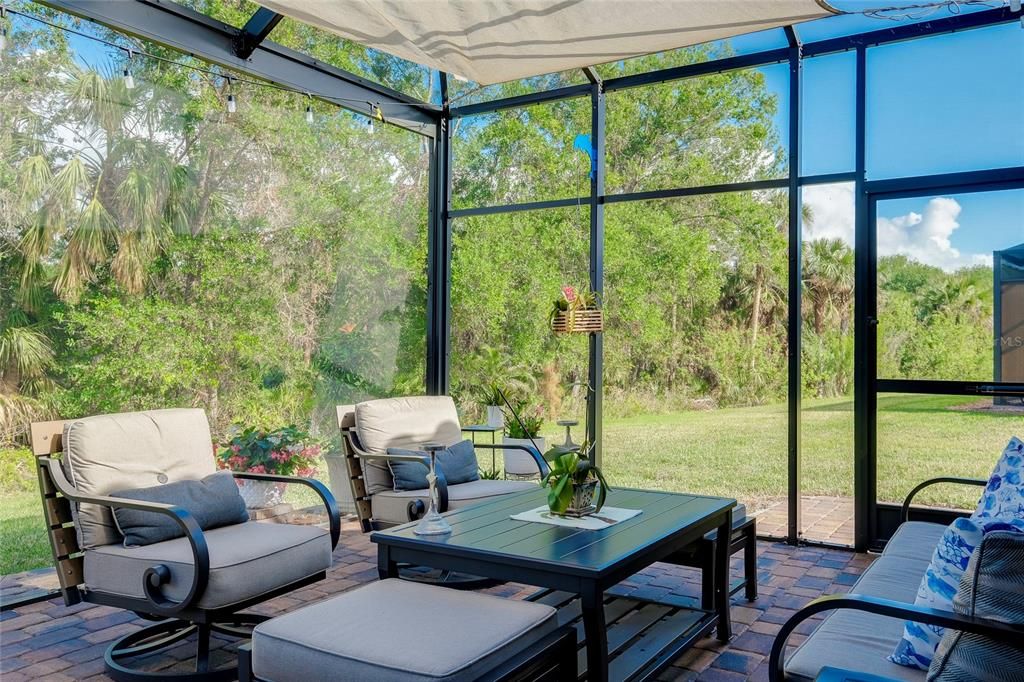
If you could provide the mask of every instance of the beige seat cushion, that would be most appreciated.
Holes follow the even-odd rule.
[[[355,406],[356,434],[362,447],[371,454],[386,454],[387,448],[419,449],[426,442],[436,442],[447,446],[463,440],[461,429],[454,402],[450,396],[414,396],[366,401]],[[393,488],[393,482],[386,461],[363,460],[365,484],[370,495]]]
[[[458,509],[502,495],[538,489],[538,483],[530,481],[502,480],[481,480],[448,486],[449,510]],[[373,496],[371,503],[373,518],[390,523],[405,523],[409,521],[407,510],[409,502],[418,499],[429,504],[428,490],[400,491],[386,490]]]
[[[849,610],[833,611],[787,661],[785,670],[795,680],[814,680],[823,666],[829,666],[911,682],[918,682],[925,679],[926,672],[894,664],[887,659],[903,632],[904,620]],[[851,593],[868,595],[912,604],[930,558],[918,559],[884,555],[874,562],[851,589]]]
[[[210,567],[209,583],[198,603],[199,608],[212,609],[230,606],[326,570],[331,565],[331,546],[329,532],[318,527],[249,521],[245,523],[204,531],[209,551]],[[146,569],[160,562],[170,568],[171,580],[161,588],[164,595],[177,602],[184,598],[191,583],[193,572],[193,553],[186,537],[140,547],[126,548],[120,545],[108,545],[85,551],[84,578],[87,589],[104,593],[144,599],[143,578]]]
[[[252,634],[253,673],[260,678],[276,682],[324,680],[391,682],[470,682],[524,650],[557,628],[556,609],[542,604],[397,580],[387,580],[366,585],[328,600],[310,605],[258,625]]]
[[[142,412],[92,416],[66,423],[63,438],[63,465],[70,482],[83,493],[102,495],[121,490],[149,487],[182,480],[198,480],[216,471],[212,440],[206,415],[202,409],[168,409]],[[84,504],[74,511],[80,547],[86,548],[121,542],[111,511],[106,507]]]
[[[895,556],[912,559],[930,561],[933,554],[947,526],[935,523],[910,521],[901,524],[887,544],[883,553],[884,556]]]

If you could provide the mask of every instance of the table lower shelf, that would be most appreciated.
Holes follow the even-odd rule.
[[[676,602],[657,602],[608,594],[605,599],[605,613],[609,658],[609,680],[632,682],[652,679],[695,643],[714,629],[718,619],[715,613],[695,608],[689,600],[681,598]],[[542,590],[529,599],[558,608],[559,624],[572,624],[577,631],[579,680],[587,679],[587,659],[580,601],[578,595],[560,591]]]

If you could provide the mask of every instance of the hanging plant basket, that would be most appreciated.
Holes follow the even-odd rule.
[[[604,331],[603,312],[599,309],[581,309],[577,310],[556,311],[552,316],[551,321],[552,331],[557,334],[580,334],[599,333]]]

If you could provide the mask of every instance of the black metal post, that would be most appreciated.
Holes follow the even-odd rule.
[[[802,533],[800,476],[801,472],[802,344],[802,198],[800,179],[801,105],[802,51],[799,39],[792,26],[786,26],[785,31],[789,45],[789,172],[788,203],[788,311],[787,338],[788,364],[788,496],[787,541],[791,544],[798,544]]]
[[[600,296],[603,292],[604,243],[604,208],[603,197],[605,190],[605,96],[602,82],[591,82],[591,134],[593,149],[589,202],[590,214],[590,285],[592,290]],[[594,462],[600,466],[602,459],[603,370],[603,333],[590,333],[589,338],[589,358],[587,411],[588,439],[594,446]]]
[[[451,172],[451,127],[447,75],[443,72],[439,74],[442,103],[442,114],[431,146],[430,159],[429,218],[428,231],[427,276],[428,282],[426,392],[431,395],[445,395],[449,393],[450,345],[450,317],[452,236],[450,212]]]
[[[256,49],[267,37],[284,17],[278,13],[261,6],[249,19],[235,40],[234,49],[236,56],[242,59],[248,59]]]
[[[869,200],[866,188],[866,47],[860,45],[856,51],[856,140],[855,223],[855,335],[854,380],[855,397],[854,491],[855,521],[854,546],[856,551],[865,551],[873,537],[874,515],[876,508],[875,445],[876,397],[874,388],[876,359],[876,293],[873,221],[869,208],[875,204]]]

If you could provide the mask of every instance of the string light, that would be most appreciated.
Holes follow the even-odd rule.
[[[127,90],[133,90],[135,87],[135,82],[130,69],[130,65],[133,58],[133,50],[127,50],[128,60],[123,73],[124,80],[124,84]]]
[[[314,114],[312,106],[312,97],[308,92],[306,95],[308,100],[305,112],[305,119],[308,124],[314,124]]]
[[[217,78],[227,78],[229,85],[229,92],[226,103],[226,109],[229,114],[235,113],[237,109],[237,99],[233,92],[234,81],[259,88],[304,95],[311,100],[315,97],[339,106],[346,106],[352,110],[358,110],[357,105],[369,104],[371,116],[382,122],[386,122],[380,107],[364,100],[326,95],[300,90],[270,82],[235,76],[226,76],[223,71],[191,64],[148,52],[137,45],[131,48],[54,22],[21,10],[8,10],[0,3],[0,13],[7,12],[47,26],[53,29],[78,36],[107,46],[111,48],[127,52],[132,56],[139,54],[146,58]],[[422,107],[422,103],[412,102],[393,102],[393,106],[405,106],[414,109]],[[125,68],[125,84],[130,90],[134,85],[134,79],[129,80],[131,73]],[[306,120],[311,122],[315,121],[311,103],[307,108]],[[0,50],[5,45],[7,33],[4,29],[0,35]],[[418,127],[425,130],[429,124],[423,123]],[[0,28],[6,29],[6,24],[0,20]]]

